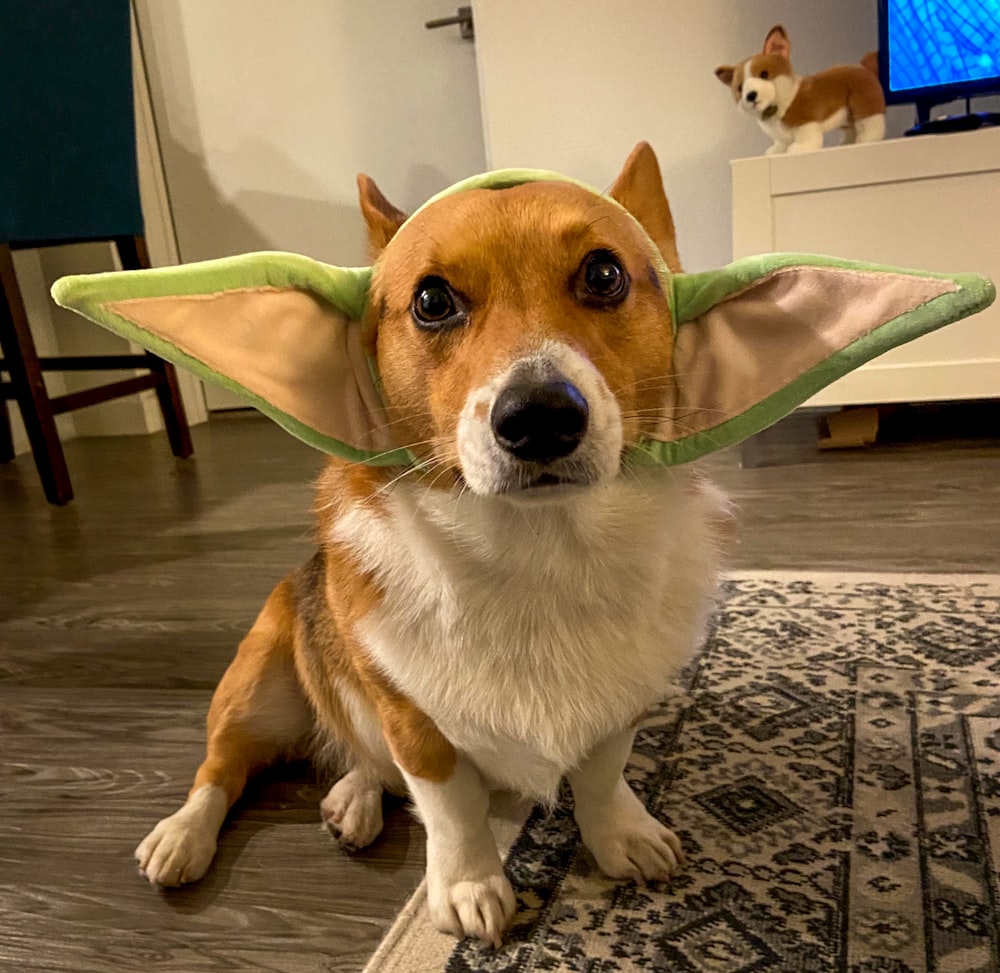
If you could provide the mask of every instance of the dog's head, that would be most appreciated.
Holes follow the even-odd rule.
[[[756,118],[765,120],[783,115],[794,94],[795,86],[795,75],[790,61],[791,47],[787,33],[781,25],[776,25],[767,33],[761,53],[737,65],[726,65],[718,67],[715,72],[717,78],[730,89],[734,99],[739,107]]]
[[[671,375],[673,324],[664,292],[670,283],[663,264],[678,271],[673,222],[653,150],[643,142],[633,152],[606,198],[569,183],[535,182],[503,188],[470,190],[435,201],[407,222],[366,176],[358,181],[373,248],[380,251],[373,275],[368,327],[375,335],[377,364],[386,406],[397,438],[418,457],[431,484],[466,483],[475,493],[509,495],[600,483],[617,475],[623,454],[657,423]]]

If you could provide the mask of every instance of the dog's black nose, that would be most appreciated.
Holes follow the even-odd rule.
[[[587,430],[589,410],[586,399],[575,386],[566,381],[552,381],[540,384],[516,384],[509,386],[498,395],[491,413],[491,426],[497,442],[506,451],[520,459],[542,463],[547,463],[570,454],[578,447]]]
[[[753,90],[746,93],[745,98],[748,102],[753,103],[757,100],[757,92]]]

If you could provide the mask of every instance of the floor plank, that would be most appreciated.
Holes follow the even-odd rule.
[[[420,876],[424,857],[421,831],[400,802],[388,804],[386,833],[369,852],[353,857],[342,854],[320,829],[317,805],[329,783],[305,766],[287,767],[255,785],[235,810],[221,838],[218,860],[206,880],[188,889],[156,893],[137,876],[131,850],[158,818],[179,806],[201,754],[204,716],[212,689],[271,586],[311,551],[310,483],[321,465],[318,456],[264,420],[247,418],[216,421],[195,430],[196,457],[174,461],[162,436],[74,441],[66,449],[78,499],[64,509],[46,504],[28,456],[0,468],[0,970],[35,971],[359,971]],[[743,527],[733,566],[746,568],[1000,571],[1000,447],[994,442],[902,444],[861,453],[817,454],[802,418],[761,438],[755,469],[741,469],[733,450],[707,464],[740,508]]]

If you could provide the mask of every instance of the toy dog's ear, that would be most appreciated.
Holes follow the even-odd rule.
[[[626,161],[622,170],[608,194],[633,215],[657,246],[670,270],[675,273],[680,272],[681,267],[676,247],[676,233],[670,208],[663,186],[662,178],[655,152],[647,142],[640,142],[635,147]]]
[[[322,451],[353,460],[381,464],[410,461],[391,438],[370,362],[371,350],[361,324],[371,279],[371,268],[338,268],[290,253],[257,253],[177,267],[61,278],[52,289],[55,301],[203,378],[236,392],[294,435]]]
[[[780,55],[786,58],[790,59],[791,55],[791,49],[790,40],[784,27],[779,24],[771,28],[766,37],[762,49],[762,53],[766,55]]]
[[[824,387],[875,356],[990,305],[995,294],[991,281],[974,274],[947,276],[840,261],[824,257],[773,254],[741,260],[721,270],[672,277],[672,308],[676,324],[673,358],[674,383],[663,405],[663,418],[648,440],[635,449],[636,460],[670,464],[686,462],[743,440],[779,420]]]
[[[357,183],[359,194],[360,207],[368,228],[370,257],[374,258],[381,252],[406,220],[408,216],[393,205],[384,195],[371,177],[362,173],[357,176]]]
[[[726,87],[731,86],[736,70],[735,66],[730,66],[721,66],[715,69],[715,75]]]

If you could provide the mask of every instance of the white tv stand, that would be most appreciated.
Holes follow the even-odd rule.
[[[922,136],[825,149],[809,154],[754,157],[732,161],[734,258],[774,251],[825,253],[850,259],[946,272],[977,271],[1000,283],[1000,129],[981,129],[973,132]],[[1000,307],[996,304],[984,312],[883,355],[817,394],[805,405],[824,406],[1000,397]]]

